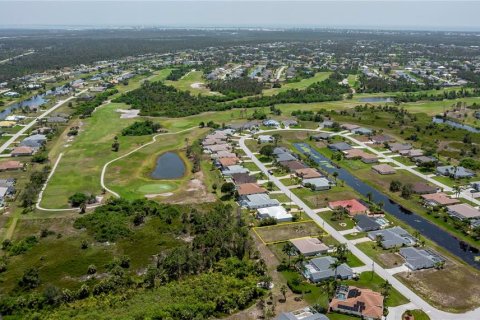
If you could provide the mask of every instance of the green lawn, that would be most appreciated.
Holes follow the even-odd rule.
[[[323,289],[321,284],[316,285],[302,280],[302,284],[297,288],[305,292],[303,296],[306,301],[310,304],[319,304],[325,307],[328,305],[328,297],[326,291]],[[378,292],[382,291],[381,287],[384,282],[384,280],[377,275],[369,271],[361,273],[358,280],[339,281],[342,283],[362,288],[370,289]],[[408,299],[401,295],[397,290],[392,288],[388,297],[385,302],[385,306],[389,307],[393,307],[408,303]],[[304,278],[296,271],[282,271],[281,274],[287,281],[299,277]]]
[[[422,310],[407,310],[402,316],[402,318],[403,320],[406,315],[411,315],[413,316],[415,320],[430,320],[430,317]]]
[[[325,211],[327,212],[323,212],[319,213],[320,218],[321,217],[336,230],[347,230],[351,229],[355,227],[355,222],[350,217],[346,217],[342,220],[335,221],[331,220],[333,212],[334,211]]]
[[[331,73],[332,72],[317,72],[313,77],[305,79],[303,79],[297,82],[283,83],[282,82],[281,88],[275,88],[264,90],[263,93],[264,95],[269,96],[276,94],[280,92],[286,91],[290,89],[304,89],[310,85],[314,83],[323,81],[327,79]]]
[[[362,273],[361,273],[358,280],[351,280],[345,281],[346,284],[356,286],[360,288],[366,288],[370,289],[374,291],[381,292],[382,290],[381,286],[385,281],[379,276],[371,271],[367,271]],[[389,296],[384,303],[386,307],[393,307],[408,303],[409,301],[408,299],[399,293],[396,289],[392,288],[390,292]]]
[[[191,71],[178,80],[176,81],[165,80],[165,84],[173,86],[179,90],[184,91],[188,91],[193,94],[198,95],[198,94],[209,95],[222,95],[211,91],[206,87],[206,81],[203,77],[203,71]]]
[[[288,196],[282,193],[280,194],[269,194],[269,197],[273,199],[276,199],[282,203],[291,202],[291,201],[288,197]]]
[[[46,208],[64,208],[68,206],[68,197],[77,192],[101,194],[100,175],[103,165],[107,162],[127,152],[137,146],[151,140],[151,136],[125,137],[120,135],[120,130],[137,120],[134,119],[120,119],[119,115],[115,110],[119,108],[128,109],[127,105],[111,103],[96,110],[91,117],[83,120],[82,132],[71,142],[66,144],[64,139],[60,138],[49,154],[50,158],[56,160],[58,153],[63,152],[63,156],[45,191],[41,205]],[[119,136],[120,152],[114,152],[110,149],[115,136]]]

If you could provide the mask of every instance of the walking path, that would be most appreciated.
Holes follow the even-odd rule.
[[[120,195],[116,192],[108,188],[105,183],[105,174],[107,169],[109,165],[136,152],[141,149],[156,142],[158,137],[166,135],[178,134],[192,130],[196,128],[197,127],[192,127],[179,131],[175,132],[161,133],[154,136],[153,135],[152,141],[146,143],[131,151],[108,162],[103,166],[101,174],[100,181],[102,188],[116,197],[120,197]]]
[[[431,319],[452,320],[456,320],[460,319],[467,320],[475,320],[480,319],[480,308],[461,314],[448,313],[435,308],[401,282],[386,270],[377,264],[368,256],[362,251],[355,246],[355,244],[345,238],[340,232],[336,230],[318,215],[299,198],[294,194],[276,177],[270,174],[262,162],[261,163],[245,144],[246,135],[241,137],[239,144],[242,149],[274,184],[281,190],[294,202],[313,220],[322,227],[339,242],[345,244],[349,250],[367,266],[372,266],[376,273],[382,278],[389,281],[399,292],[411,301],[412,305],[412,309],[421,309],[430,315]],[[390,319],[401,319],[398,317]]]

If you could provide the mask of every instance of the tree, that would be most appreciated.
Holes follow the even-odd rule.
[[[26,289],[32,289],[38,287],[40,283],[40,280],[38,270],[35,268],[28,268],[24,273],[20,279],[18,283],[19,286]]]
[[[288,257],[288,265],[290,268],[291,262],[291,256],[293,256],[295,252],[295,250],[293,244],[289,241],[287,242],[286,242],[282,248],[282,252],[286,254]]]
[[[382,243],[384,239],[383,236],[384,235],[380,235],[380,234],[376,236],[375,239],[376,243],[378,247],[382,247]]]
[[[330,270],[331,268],[334,272],[334,278],[336,282],[337,278],[338,267],[342,265],[342,263],[339,259],[335,259],[330,265]]]
[[[80,210],[81,215],[82,214],[86,212],[87,206],[86,202],[82,202],[79,206]]]
[[[286,301],[286,294],[288,290],[286,285],[284,284],[283,284],[280,289],[281,294],[282,292],[283,297],[283,301]]]
[[[338,175],[339,175],[337,171],[333,172],[332,176],[333,176],[335,181],[337,181],[337,179]]]
[[[87,270],[87,274],[91,275],[96,273],[97,271],[97,269],[95,265],[91,264],[92,265],[89,265]]]
[[[274,183],[272,181],[268,181],[266,184],[267,189],[270,191],[272,191],[274,186]]]
[[[366,196],[367,196],[368,201],[371,202],[372,200],[373,195],[372,194],[371,192],[368,192]]]
[[[401,192],[401,196],[406,199],[409,199],[413,193],[412,186],[411,184],[407,184],[403,186]]]
[[[230,197],[235,191],[235,184],[231,182],[225,182],[221,187],[221,192],[229,195]]]
[[[274,146],[272,145],[266,145],[262,147],[259,152],[260,154],[268,158],[271,158],[273,156]]]
[[[78,192],[69,197],[69,201],[72,207],[79,207],[81,204],[86,203],[89,198],[86,194]]]
[[[274,140],[274,145],[277,146],[280,141],[281,141],[282,137],[279,133],[276,133],[272,135],[272,136]]]
[[[335,248],[335,256],[341,263],[345,263],[347,261],[347,257],[350,251],[349,250],[346,245],[346,244],[341,243],[343,244],[338,244]]]
[[[396,180],[392,180],[390,184],[390,186],[389,190],[392,192],[397,192],[401,190],[402,184],[400,181]]]
[[[385,279],[385,283],[384,281],[381,286],[382,290],[382,294],[386,297],[388,297],[391,289],[392,287],[392,286],[387,279],[386,281]]]
[[[455,196],[458,198],[462,190],[461,186],[457,185],[454,185],[452,189],[453,189]]]

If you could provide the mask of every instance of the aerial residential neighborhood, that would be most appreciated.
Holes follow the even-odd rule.
[[[357,320],[480,320],[480,52],[477,2],[439,2],[217,1],[27,2],[3,1],[0,8],[0,319],[100,319]]]

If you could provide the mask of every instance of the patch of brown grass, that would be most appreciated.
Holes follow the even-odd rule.
[[[270,243],[275,242],[286,241],[290,239],[300,238],[310,236],[317,236],[323,233],[323,231],[315,222],[311,221],[305,221],[307,222],[293,223],[281,224],[272,226],[264,227],[260,227],[255,229],[256,233],[260,236],[265,243]]]
[[[418,294],[436,307],[446,311],[455,312],[463,312],[480,307],[480,277],[479,273],[466,266],[454,263],[448,263],[445,269],[441,270],[430,269],[408,273],[404,272],[396,275],[401,281],[407,284]]]

